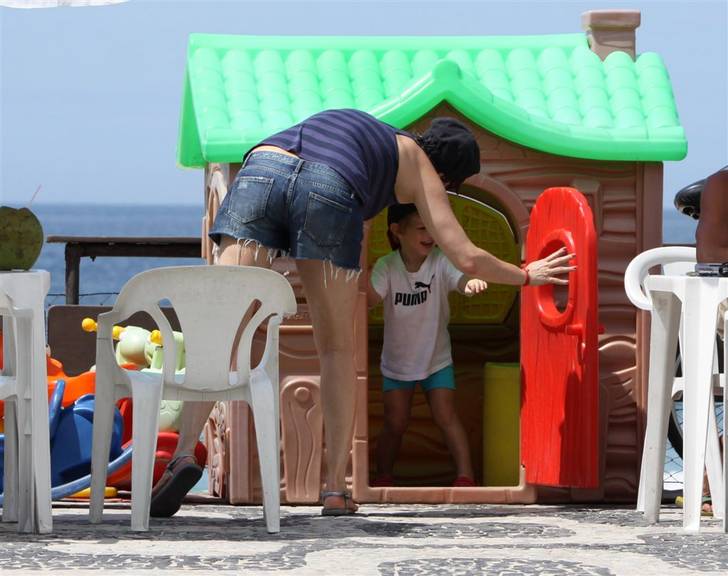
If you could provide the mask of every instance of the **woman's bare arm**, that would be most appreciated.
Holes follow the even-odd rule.
[[[499,259],[488,252],[477,247],[469,239],[453,213],[442,181],[424,152],[413,140],[403,136],[398,136],[400,156],[399,169],[395,188],[398,201],[402,203],[414,203],[427,229],[456,268],[468,276],[500,284],[523,285],[526,281],[526,273],[519,267]],[[554,283],[567,284],[567,280],[555,277],[571,271],[574,266],[567,266],[571,256],[564,251],[556,256],[528,264],[529,283],[536,284]]]

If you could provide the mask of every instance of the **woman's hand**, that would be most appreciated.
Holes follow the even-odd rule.
[[[563,247],[544,258],[530,263],[525,268],[528,274],[528,285],[534,285],[555,284],[564,285],[568,284],[568,279],[560,277],[576,269],[575,265],[569,265],[569,261],[574,258],[574,254],[567,253],[566,247]]]
[[[472,296],[479,293],[484,292],[487,288],[487,283],[482,280],[473,278],[468,280],[465,285],[463,292],[466,296]]]

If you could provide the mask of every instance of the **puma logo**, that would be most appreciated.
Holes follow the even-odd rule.
[[[406,293],[396,292],[395,295],[394,305],[400,304],[404,306],[411,306],[418,305],[424,303],[427,299],[428,292],[422,291],[423,292],[410,293]]]
[[[431,292],[431,286],[434,279],[434,273],[432,276],[429,284],[420,281],[416,281],[414,285],[414,289],[422,288],[426,288],[430,294]]]

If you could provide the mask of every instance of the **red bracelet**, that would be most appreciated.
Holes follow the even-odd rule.
[[[522,286],[528,286],[530,283],[530,275],[527,269],[525,264],[521,266],[521,268],[525,273],[526,275],[525,280]]]

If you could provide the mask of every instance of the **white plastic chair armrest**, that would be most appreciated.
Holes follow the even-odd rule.
[[[696,258],[696,248],[679,246],[671,246],[669,247],[661,247],[645,251],[635,257],[628,265],[624,277],[625,291],[632,304],[643,310],[651,310],[652,306],[650,298],[644,288],[644,282],[650,269],[655,266],[676,262],[694,262]]]

